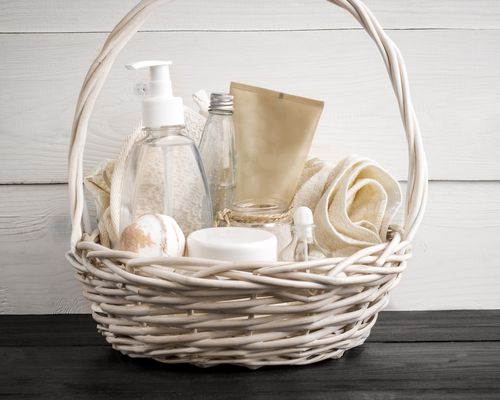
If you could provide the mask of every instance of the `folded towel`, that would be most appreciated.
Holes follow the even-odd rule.
[[[84,178],[84,185],[94,198],[96,205],[96,215],[98,223],[98,228],[100,236],[100,243],[107,247],[111,247],[111,243],[117,240],[111,227],[111,220],[109,207],[112,177],[116,164],[116,160],[107,160],[100,163],[89,175]]]
[[[308,161],[305,166],[298,189],[294,199],[294,207],[307,206],[313,210],[315,219],[317,240],[323,247],[331,252],[333,256],[348,256],[361,249],[368,246],[385,242],[389,226],[401,203],[402,196],[399,184],[392,176],[374,161],[354,155],[346,158],[334,167],[330,164],[314,159]]]

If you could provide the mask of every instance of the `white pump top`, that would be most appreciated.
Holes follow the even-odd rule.
[[[143,126],[150,128],[158,128],[164,126],[184,125],[184,111],[182,98],[173,96],[169,68],[172,63],[171,61],[160,61],[151,60],[147,61],[142,61],[126,65],[126,69],[135,70],[149,68],[150,72],[149,91],[148,96],[143,99],[142,106],[142,112]]]

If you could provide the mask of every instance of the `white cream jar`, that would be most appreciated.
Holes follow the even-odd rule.
[[[220,227],[216,228],[209,228],[196,231],[190,234],[187,240],[188,254],[190,257],[214,259],[224,261],[241,262],[270,262],[277,261],[277,239],[275,235],[265,230],[240,227]]]

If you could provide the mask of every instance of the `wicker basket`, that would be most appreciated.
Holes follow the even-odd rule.
[[[404,227],[393,227],[386,243],[368,247],[347,258],[332,258],[314,262],[258,264],[235,264],[188,258],[136,258],[134,254],[109,249],[99,244],[97,231],[91,231],[86,211],[82,178],[82,160],[89,119],[98,95],[117,55],[146,19],[163,1],[159,0],[143,0],[119,22],[107,39],[101,51],[89,70],[80,93],[73,123],[69,160],[69,182],[72,223],[71,249],[67,258],[75,268],[85,296],[91,303],[92,315],[100,332],[114,348],[132,357],[149,357],[165,363],[188,363],[205,366],[227,363],[255,368],[266,365],[307,364],[342,356],[346,350],[362,344],[367,338],[380,310],[388,304],[390,290],[397,284],[410,256],[410,243],[422,219],[427,195],[427,169],[418,123],[411,101],[405,66],[399,50],[386,35],[372,14],[363,3],[357,0],[330,0],[350,12],[365,29],[377,45],[387,68],[399,105],[408,143],[409,166]]]

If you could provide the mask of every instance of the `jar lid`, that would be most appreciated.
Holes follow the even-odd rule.
[[[260,229],[240,227],[218,227],[216,228],[209,228],[196,231],[190,234],[187,240],[188,252],[189,257],[205,258],[225,261],[240,262],[272,262],[277,261],[277,239],[275,235],[270,232]]]

